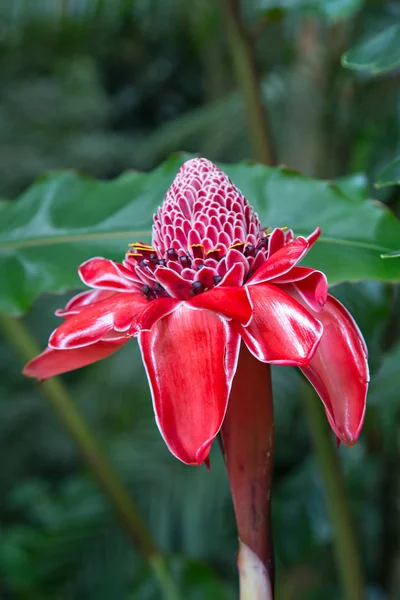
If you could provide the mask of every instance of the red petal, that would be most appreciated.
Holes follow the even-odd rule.
[[[88,260],[81,265],[78,270],[80,276],[83,282],[90,287],[94,288],[118,291],[126,291],[138,289],[138,286],[134,282],[123,277],[116,265],[113,261],[99,257],[96,257]]]
[[[285,242],[285,234],[283,230],[279,228],[275,228],[269,236],[268,245],[268,257],[270,257],[284,246]]]
[[[310,247],[318,240],[319,236],[320,238],[321,231],[320,227],[317,227],[307,238],[308,243],[309,241]]]
[[[84,309],[78,314],[70,316],[65,322],[52,333],[49,340],[49,346],[55,349],[63,350],[87,346],[98,342],[104,336],[114,329],[121,331],[129,328],[136,314],[146,306],[148,301],[141,293],[117,293],[104,300],[91,305]]]
[[[28,377],[37,378],[41,380],[86,366],[109,356],[118,350],[128,339],[127,337],[124,341],[116,342],[99,342],[88,347],[69,350],[55,350],[47,347],[43,352],[27,364],[23,370],[23,374]]]
[[[317,315],[324,328],[323,337],[309,365],[301,369],[316,390],[323,401],[329,422],[337,437],[345,444],[351,445],[356,442],[363,424],[369,375],[366,346],[360,331],[351,316],[341,303],[329,295],[324,310]]]
[[[306,239],[302,237],[298,237],[292,242],[286,245],[272,255],[254,274],[247,282],[248,285],[252,285],[265,282],[283,275],[292,269],[305,255],[309,249],[310,246]]]
[[[322,310],[327,298],[328,288],[328,283],[325,274],[316,270],[304,267],[295,267],[286,274],[280,277],[275,278],[269,283],[278,284],[283,284],[292,283],[302,297],[311,309],[318,312]]]
[[[64,309],[59,309],[55,311],[55,315],[61,317],[67,317],[74,314],[78,314],[82,308],[111,296],[116,292],[105,290],[90,290],[78,294],[69,300],[67,304]]]
[[[182,304],[182,301],[172,298],[160,298],[148,302],[147,306],[134,317],[133,322],[129,330],[129,336],[136,336],[141,331],[149,331],[155,323],[175,310],[178,306]]]
[[[227,321],[207,310],[192,310],[183,302],[177,310],[156,323],[150,332],[140,332],[139,339],[143,359],[152,391],[153,403],[159,429],[170,451],[182,461],[188,464],[200,464],[207,458],[211,444],[219,431],[226,411],[231,384],[236,368],[240,343],[240,337],[233,331]]]
[[[156,279],[172,297],[182,299],[184,300],[189,298],[192,286],[192,282],[184,279],[176,272],[168,268],[162,266],[158,266],[155,272]]]
[[[241,263],[236,263],[227,271],[218,285],[221,286],[240,286],[242,285],[245,273],[245,266]]]
[[[316,319],[299,303],[278,287],[268,284],[261,284],[249,287],[250,295],[254,306],[252,323],[246,328],[240,327],[240,333],[249,350],[260,360],[264,362],[286,365],[306,365],[313,355],[323,332],[323,328],[320,322]]]
[[[224,287],[218,286],[209,291],[200,294],[192,298],[187,304],[196,308],[207,309],[220,314],[226,317],[237,320],[242,325],[247,326],[250,322],[252,318],[253,310],[249,292],[246,287]]]

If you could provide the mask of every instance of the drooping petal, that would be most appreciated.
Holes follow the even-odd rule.
[[[286,274],[280,277],[275,278],[269,283],[278,284],[283,284],[292,283],[302,297],[311,309],[318,312],[322,310],[327,298],[328,290],[328,283],[325,274],[320,271],[304,267],[295,267]]]
[[[97,342],[112,330],[125,331],[129,329],[136,314],[148,305],[148,301],[141,293],[128,292],[124,293],[118,293],[97,303],[90,305],[79,313],[70,317],[51,334],[49,341],[49,346],[55,349],[63,350],[87,346]]]
[[[119,341],[101,341],[88,347],[78,348],[71,350],[55,350],[51,348],[47,348],[25,366],[23,373],[25,376],[35,378],[42,380],[86,366],[109,356],[118,350],[129,338]]]
[[[363,424],[366,402],[366,396],[369,379],[369,373],[367,359],[367,350],[362,335],[350,314],[340,302],[329,295],[323,311],[318,314],[318,319],[323,323],[324,331],[321,341],[309,365],[301,369],[314,387],[323,401],[329,422],[337,437],[345,444],[351,445],[356,442]]]
[[[117,291],[128,291],[137,289],[137,285],[132,281],[124,277],[119,270],[114,262],[114,261],[100,257],[96,257],[88,260],[79,266],[78,272],[82,281],[88,286],[93,288]]]
[[[162,298],[153,300],[147,304],[143,310],[137,313],[133,320],[132,324],[129,329],[129,336],[136,336],[141,331],[149,331],[157,321],[171,313],[178,308],[178,306],[182,304],[182,301],[172,298]]]
[[[255,357],[264,362],[286,365],[306,365],[311,359],[322,336],[323,328],[320,322],[298,302],[292,298],[284,291],[276,286],[265,283],[249,287],[250,294],[253,305],[253,319],[248,327],[240,327],[240,333],[249,350]]]
[[[193,297],[189,302],[190,305],[197,308],[207,309],[220,314],[226,317],[236,320],[243,325],[246,326],[251,322],[253,311],[250,295],[248,290],[245,286],[237,287],[227,287],[219,286]]]
[[[200,464],[207,458],[211,444],[219,431],[226,411],[231,384],[236,368],[240,343],[240,338],[227,321],[207,310],[197,310],[189,308],[186,303],[182,303],[177,310],[156,323],[150,332],[140,332],[139,339],[142,355],[152,392],[153,402],[158,427],[170,451],[183,462],[189,464]]]
[[[115,294],[115,292],[107,290],[101,290],[94,289],[82,292],[76,295],[69,300],[64,309],[57,309],[54,315],[65,318],[71,315],[80,313],[83,308],[89,305],[102,300]]]
[[[305,255],[309,249],[310,245],[306,239],[302,237],[298,237],[293,241],[278,250],[265,262],[257,270],[249,279],[247,282],[248,285],[253,285],[265,282],[283,275],[292,269]]]

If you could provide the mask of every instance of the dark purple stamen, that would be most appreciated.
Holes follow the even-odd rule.
[[[201,245],[194,245],[192,246],[191,246],[193,258],[195,259],[204,257],[204,247]]]
[[[171,248],[167,250],[167,256],[169,260],[173,260],[176,261],[178,260],[178,256],[175,250]]]
[[[251,256],[253,257],[255,255],[255,251],[256,249],[254,245],[250,244],[248,244],[245,249],[244,252],[244,254],[246,257]]]
[[[144,285],[141,289],[142,292],[145,296],[147,298],[150,300],[155,299],[156,296],[152,288],[148,285]]]
[[[149,258],[152,263],[156,265],[160,264],[159,263],[159,260],[156,254],[155,253],[151,253]]]
[[[181,264],[183,267],[184,268],[190,268],[191,266],[191,260],[186,256],[181,256],[179,259]]]
[[[154,284],[153,291],[157,297],[168,297],[169,295],[163,287],[158,282]]]
[[[268,243],[268,238],[266,237],[259,241],[259,243],[257,245],[256,250],[259,250],[266,247]]]
[[[202,282],[198,281],[194,281],[192,285],[191,292],[193,295],[197,295],[205,291],[205,287]]]
[[[219,275],[215,276],[213,278],[214,285],[216,286],[222,281],[223,277]]]

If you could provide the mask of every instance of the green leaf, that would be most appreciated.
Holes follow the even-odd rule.
[[[363,42],[354,48],[346,52],[342,57],[342,66],[354,70],[362,71],[368,74],[375,75],[391,71],[397,68],[400,64],[400,24],[395,24]]]
[[[367,176],[363,173],[354,173],[349,175],[343,176],[339,178],[335,181],[345,195],[362,200],[368,199],[369,195],[368,181]]]
[[[150,173],[129,172],[112,181],[97,181],[69,172],[53,173],[41,178],[15,201],[3,210],[0,226],[0,310],[14,314],[24,313],[42,292],[60,292],[82,286],[77,274],[77,265],[91,257],[100,255],[121,261],[129,242],[150,240],[153,213],[161,202],[177,171],[187,155],[175,155]],[[355,180],[336,183],[309,179],[296,172],[249,163],[221,165],[257,210],[264,226],[291,226],[297,235],[307,235],[320,225],[324,233],[307,257],[307,264],[326,272],[331,284],[366,279],[381,281],[400,281],[400,271],[392,261],[382,261],[380,256],[398,249],[400,237],[400,223],[382,204],[364,198],[364,179],[355,186]]]
[[[400,344],[396,344],[385,356],[380,370],[371,382],[368,398],[370,408],[369,415],[367,410],[367,424],[370,419],[375,426],[379,421],[383,430],[383,437],[382,441],[385,447],[389,447],[396,448],[398,441],[398,416],[400,408],[400,397],[398,392],[400,385]]]
[[[362,6],[365,0],[274,0],[260,2],[262,12],[269,16],[282,14],[286,11],[297,11],[301,13],[311,14],[315,14],[330,22],[351,18]]]
[[[400,185],[400,155],[392,161],[387,165],[384,168],[379,174],[375,186],[377,188],[382,188],[387,186],[396,185]]]
[[[0,198],[0,211],[1,213],[4,209],[9,208],[10,204],[10,201],[2,198]]]
[[[381,258],[396,258],[400,256],[400,249],[393,252],[387,254],[383,254],[382,253]]]

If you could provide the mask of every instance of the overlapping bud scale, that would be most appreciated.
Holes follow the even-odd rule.
[[[194,159],[186,162],[181,168],[154,218],[152,247],[142,243],[135,243],[127,254],[124,265],[128,272],[134,273],[143,284],[142,291],[150,299],[168,296],[185,299],[219,285],[241,285],[267,260],[270,248],[274,251],[293,239],[293,232],[276,229],[271,236],[262,229],[257,215],[244,196],[225,173],[207,159]]]

